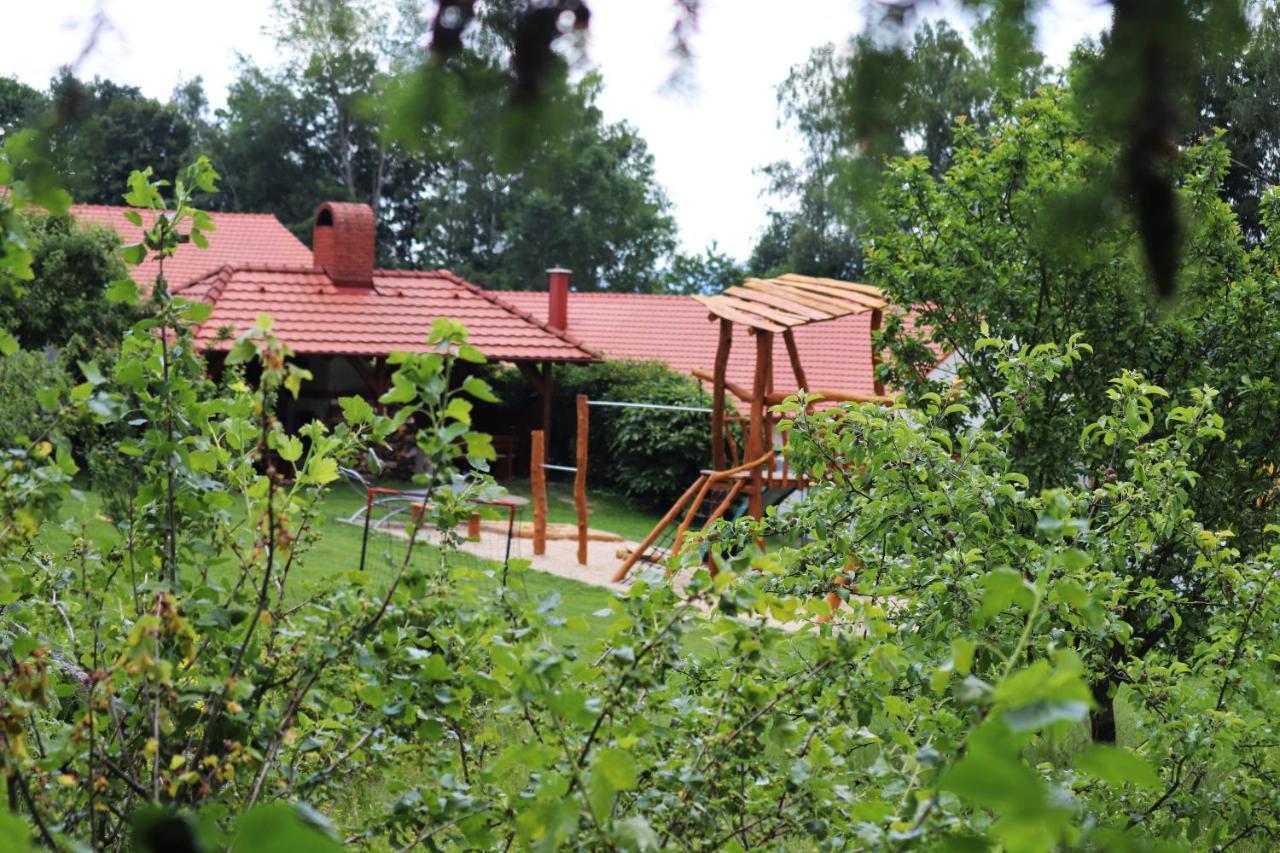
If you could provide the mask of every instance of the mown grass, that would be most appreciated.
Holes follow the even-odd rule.
[[[641,541],[661,518],[660,513],[635,508],[623,497],[607,490],[589,487],[587,493],[589,524],[591,528],[618,534],[631,541]],[[573,524],[577,521],[572,482],[548,481],[547,486],[548,512],[548,522]],[[527,498],[531,495],[529,480],[519,480],[503,484],[511,493]]]

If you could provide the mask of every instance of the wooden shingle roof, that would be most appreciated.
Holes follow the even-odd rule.
[[[885,308],[887,301],[879,289],[870,285],[789,273],[770,279],[751,278],[716,295],[693,297],[718,317],[746,327],[768,332],[779,333],[791,328]]]

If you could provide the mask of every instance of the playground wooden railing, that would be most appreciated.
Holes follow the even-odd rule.
[[[673,554],[679,552],[683,544],[684,538],[693,522],[699,508],[713,486],[726,480],[735,479],[728,493],[704,524],[704,530],[722,516],[745,485],[746,480],[737,476],[768,464],[772,467],[775,452],[771,450],[758,459],[723,471],[706,472],[701,486],[677,532],[672,549]]]

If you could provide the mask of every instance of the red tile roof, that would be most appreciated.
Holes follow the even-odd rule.
[[[176,291],[182,296],[213,303],[212,315],[196,329],[196,339],[202,346],[227,351],[234,337],[253,327],[259,314],[269,314],[274,320],[273,331],[298,354],[377,356],[396,351],[423,351],[432,321],[442,316],[465,323],[472,343],[491,359],[514,361],[592,361],[597,356],[571,337],[553,329],[448,271],[373,271],[372,286],[336,284],[327,273],[310,265],[298,266],[266,265],[227,266]]]
[[[312,266],[312,251],[270,214],[210,212],[217,230],[208,234],[209,247],[203,250],[190,243],[179,246],[174,256],[164,261],[164,272],[172,290],[229,264],[265,263]],[[115,230],[126,244],[140,240],[143,228],[132,224],[123,215],[130,208],[98,205],[73,205],[68,212],[77,222],[94,224]],[[132,277],[144,288],[154,282],[159,266],[157,261],[149,259],[131,270]],[[155,212],[140,210],[146,228],[154,223]]]
[[[718,339],[717,324],[710,321],[708,308],[689,296],[577,292],[570,294],[568,308],[568,332],[610,359],[659,360],[678,371],[687,372],[697,368],[712,370]],[[813,390],[874,394],[871,345],[870,312],[795,327],[794,336],[808,383]],[[754,341],[744,326],[736,325],[727,374],[728,381],[751,388],[755,360]],[[781,335],[774,336],[775,389],[781,392],[796,390],[797,384]],[[547,317],[547,292],[503,292],[503,298],[537,318]]]

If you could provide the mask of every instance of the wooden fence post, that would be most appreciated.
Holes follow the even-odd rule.
[[[578,546],[577,557],[579,565],[587,565],[588,552],[588,512],[586,494],[586,487],[588,460],[589,409],[587,395],[580,394],[576,396],[577,415],[576,468],[574,483],[574,492],[578,531]]]
[[[532,442],[530,475],[532,498],[534,508],[533,513],[534,528],[533,533],[533,554],[544,555],[546,551],[546,527],[547,505],[545,473],[545,454],[544,431],[536,430],[531,433]]]

